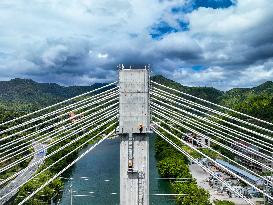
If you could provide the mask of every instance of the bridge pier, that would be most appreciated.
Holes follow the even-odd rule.
[[[120,107],[119,116],[119,128],[118,133],[120,137],[120,205],[149,205],[149,144],[148,139],[150,131],[150,118],[149,95],[149,70],[145,69],[121,69],[119,72]]]

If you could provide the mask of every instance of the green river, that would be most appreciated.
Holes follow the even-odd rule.
[[[66,180],[61,200],[61,205],[67,205],[71,204],[78,205],[118,205],[119,203],[119,138],[107,140],[97,147],[86,156],[76,163],[71,172],[69,178],[74,178],[71,180]],[[170,189],[166,181],[158,179],[159,177],[157,170],[155,157],[154,156],[154,138],[153,135],[150,139],[150,205],[175,205],[174,198],[166,196],[156,196],[152,194],[166,194],[170,193]],[[72,184],[72,199],[71,201],[70,188]]]

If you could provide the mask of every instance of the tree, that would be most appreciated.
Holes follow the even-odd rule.
[[[202,205],[211,205],[210,200],[209,201],[210,196],[208,192],[204,189],[203,188],[199,188],[195,181],[190,183],[175,183],[173,187],[176,193],[183,194],[185,194],[185,196],[179,196],[176,201],[178,205],[197,205],[195,204]]]
[[[158,165],[159,171],[161,176],[165,177],[176,178],[191,178],[191,173],[190,175],[189,169],[187,165],[182,159],[171,157],[167,157],[160,161],[159,161]]]

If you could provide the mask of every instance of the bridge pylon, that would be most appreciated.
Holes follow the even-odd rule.
[[[149,205],[149,143],[148,139],[150,131],[150,114],[149,91],[149,80],[150,82],[149,69],[119,69],[119,88],[120,94],[119,98],[120,102],[119,117],[119,126],[118,133],[120,137],[120,205]]]

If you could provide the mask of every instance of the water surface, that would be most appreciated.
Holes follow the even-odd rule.
[[[69,177],[73,178],[72,183],[69,179],[65,183],[64,190],[61,201],[61,205],[67,205],[71,204],[70,188],[71,184],[73,193],[72,202],[75,205],[119,205],[119,138],[106,140],[78,162],[75,164]],[[163,193],[170,193],[170,189],[166,181],[157,179],[159,177],[156,166],[156,161],[154,155],[154,137],[150,137],[150,142],[150,204],[155,205],[173,205],[175,204],[172,198],[164,196],[155,196],[152,194]]]

